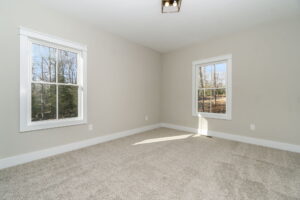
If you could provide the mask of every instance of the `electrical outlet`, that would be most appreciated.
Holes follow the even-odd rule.
[[[256,127],[254,123],[253,123],[251,124],[250,125],[250,129],[251,131],[255,131]]]
[[[93,129],[93,124],[89,124],[88,127],[89,131],[92,131]]]
[[[148,115],[145,115],[145,121],[148,121],[149,118]]]

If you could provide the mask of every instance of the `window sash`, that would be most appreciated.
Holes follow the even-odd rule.
[[[87,96],[86,73],[86,47],[80,44],[76,43],[53,36],[37,32],[21,27],[20,30],[20,132],[67,126],[87,123]],[[58,98],[58,86],[74,86],[78,87],[78,117],[72,118],[67,118],[50,120],[32,121],[31,111],[31,86],[33,83],[53,85],[56,85],[56,98]],[[77,53],[77,84],[67,83],[58,83],[58,78],[56,78],[56,82],[39,81],[32,81],[32,45],[33,43],[53,48]],[[56,67],[56,75],[58,75],[57,66]],[[58,104],[56,106],[58,112]],[[58,113],[55,115],[58,117]]]
[[[226,89],[228,87],[221,87],[219,88],[198,88],[198,90],[211,90],[222,89]]]
[[[81,74],[79,74],[79,69],[83,67],[81,65],[80,67],[81,53],[81,52],[72,49],[42,41],[31,39],[30,42],[30,46],[29,48],[31,52],[30,55],[30,79],[31,85],[32,83],[41,84],[56,85],[56,119],[45,120],[37,121],[32,121],[32,113],[31,90],[30,93],[30,97],[29,101],[30,105],[30,120],[31,124],[36,124],[37,122],[41,122],[45,121],[45,122],[61,120],[72,119],[80,119],[82,114],[80,111],[81,111],[81,103],[80,99],[82,90],[82,85],[80,85]],[[33,81],[32,76],[32,44],[37,44],[56,49],[56,64],[55,68],[56,76],[56,82],[37,81]],[[77,84],[67,83],[60,83],[58,79],[58,50],[62,50],[74,53],[78,54],[77,55]],[[58,86],[71,86],[78,87],[78,116],[76,117],[72,117],[60,119],[59,116],[59,93]]]
[[[225,117],[228,111],[227,110],[228,106],[227,95],[228,90],[227,89],[227,76],[228,76],[227,72],[228,62],[225,60],[222,61],[212,62],[200,65],[197,66],[197,70],[196,77],[197,75],[196,82],[198,90],[204,90],[204,91],[208,90],[225,89],[226,95],[226,104],[225,113],[221,113],[205,112],[199,112],[198,101],[198,96],[197,94],[196,101],[196,112],[200,114],[201,115],[209,116],[211,115],[213,117],[221,116],[224,115]],[[202,77],[198,77],[198,76],[200,73],[201,68],[204,68],[209,66],[213,66],[214,69],[211,74],[215,73],[215,65],[218,64],[223,64],[221,63],[226,63],[226,68],[225,83],[226,87],[219,88],[213,87],[215,88],[203,88],[198,85],[201,78]],[[212,77],[211,77],[212,79],[214,78]],[[212,109],[211,107],[210,110]],[[214,81],[213,79],[212,81]]]
[[[225,56],[221,56],[193,62],[193,79],[192,77],[193,84],[192,82],[193,88],[192,109],[192,115],[198,117],[205,117],[210,118],[225,119],[230,120],[231,118],[231,85],[231,74],[232,56],[230,55],[223,55]],[[203,112],[199,112],[198,107],[198,90],[216,90],[218,89],[225,89],[226,95],[226,113],[219,113]],[[220,64],[222,63],[226,63],[226,68],[225,83],[226,87],[221,87],[219,88],[215,87],[205,88],[199,87],[200,76],[199,78],[200,70],[201,68],[212,65]]]
[[[42,81],[31,81],[31,83],[40,84],[56,85],[71,86],[83,87],[81,85],[77,84],[63,83],[48,82]]]

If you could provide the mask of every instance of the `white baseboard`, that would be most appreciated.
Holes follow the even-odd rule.
[[[199,134],[201,133],[197,131],[199,130],[194,128],[188,127],[177,125],[166,123],[162,123],[161,122],[160,127],[173,129],[182,131],[194,133]]]
[[[0,159],[0,169],[2,169],[21,164],[44,158],[71,151],[86,147],[105,142],[117,139],[131,135],[155,129],[160,127],[160,124],[153,124],[155,125],[146,126],[138,128],[120,132],[115,133],[90,139],[73,143],[68,144],[51,148],[33,152],[19,155],[2,159]]]
[[[171,124],[165,123],[161,123],[161,127],[169,128],[178,130],[183,131],[210,136],[235,141],[252,144],[262,146],[283,150],[300,153],[300,145],[297,145],[286,143],[262,139],[250,137],[237,135],[219,132],[213,131],[209,131],[193,128],[182,126]]]
[[[268,147],[283,150],[300,153],[300,146],[291,144],[262,139],[255,138],[225,133],[213,131],[204,131],[200,129],[171,124],[165,123],[161,123],[129,130],[115,133],[90,139],[64,145],[42,150],[29,153],[6,158],[0,160],[0,169],[2,169],[10,167],[29,162],[43,158],[79,149],[97,144],[113,140],[132,135],[155,129],[161,127],[169,128],[192,133],[205,135],[246,143]]]

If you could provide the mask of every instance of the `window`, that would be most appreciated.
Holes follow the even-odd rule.
[[[86,108],[86,94],[87,90],[86,79],[86,47],[82,45],[55,37],[29,30],[24,28],[20,28],[20,131],[26,131],[58,127],[87,123]]]
[[[193,116],[212,118],[223,119],[231,120],[231,73],[232,57],[233,56],[229,55],[222,56],[193,62]]]

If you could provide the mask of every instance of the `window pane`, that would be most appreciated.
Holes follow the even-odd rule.
[[[215,65],[215,79],[216,87],[219,88],[225,88],[226,86],[226,69],[227,67],[226,63],[220,63]]]
[[[33,43],[32,46],[32,80],[35,81],[56,82],[56,49],[49,47]]]
[[[200,67],[199,74],[200,72],[199,87],[200,88],[214,88],[213,75],[214,71],[213,68],[215,68],[211,65],[207,65],[209,66]]]
[[[58,95],[59,117],[60,119],[65,118],[79,117],[78,116],[78,87],[76,86],[58,86]]]
[[[213,94],[212,99],[212,112],[215,113],[226,113],[226,89],[217,89],[213,91],[212,96]]]
[[[208,89],[206,90],[198,90],[198,112],[211,112],[211,106],[212,94],[212,90]]]
[[[58,50],[58,82],[63,83],[68,83],[77,84],[77,54],[72,52],[62,50]]]
[[[198,112],[205,112],[205,107],[204,109],[205,101],[204,94],[204,90],[198,90]]]
[[[32,115],[32,121],[39,121],[43,120],[56,119],[56,87],[55,85],[43,84],[38,84],[32,83],[32,105],[31,109]]]

